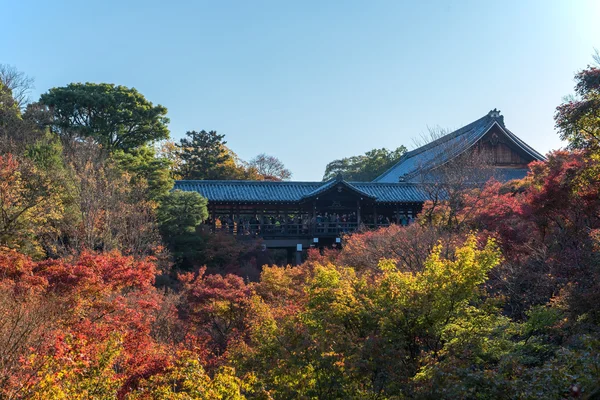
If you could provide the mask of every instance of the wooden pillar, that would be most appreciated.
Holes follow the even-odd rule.
[[[243,229],[243,227],[240,227],[240,207],[238,202],[236,205],[236,222],[235,220],[236,228],[236,234],[240,235],[243,232],[239,229]]]
[[[211,209],[212,229],[213,232],[217,231],[216,230],[216,208],[214,204],[210,207]]]
[[[312,218],[311,222],[313,222],[311,227],[310,228],[311,231],[313,235],[316,233],[316,201],[313,201],[312,206]]]
[[[361,211],[360,200],[357,200],[357,219],[356,217],[357,228],[359,227],[361,222],[361,218],[360,211]]]
[[[264,207],[261,207],[260,212],[258,216],[259,220],[259,227],[261,235],[264,234],[264,226],[263,228],[264,222]]]
[[[377,218],[377,208],[375,202],[373,205],[373,220],[374,228],[377,228],[378,219]]]

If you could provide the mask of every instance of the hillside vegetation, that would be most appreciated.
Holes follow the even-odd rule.
[[[37,103],[20,104],[5,85],[0,84],[0,398],[13,399],[579,399],[600,397],[600,69],[591,65],[576,75],[576,96],[557,107],[555,118],[559,132],[570,148],[549,153],[546,161],[531,163],[528,177],[503,184],[492,180],[482,189],[464,191],[451,203],[425,203],[423,213],[409,226],[393,226],[345,237],[342,250],[311,251],[306,262],[296,267],[274,265],[260,258],[259,243],[240,243],[231,236],[210,234],[201,224],[207,217],[206,200],[197,194],[171,191],[175,178],[214,179],[288,179],[290,174],[276,158],[262,155],[248,163],[239,160],[216,131],[190,131],[179,144],[168,140],[166,108],[152,103],[134,89],[107,84],[72,84],[46,92]]]

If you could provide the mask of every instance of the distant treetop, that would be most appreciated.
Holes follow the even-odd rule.
[[[165,139],[169,137],[167,109],[159,104],[155,106],[134,88],[103,83],[72,83],[64,87],[53,88],[40,97],[40,103],[48,107],[52,116],[50,124],[53,131],[65,137],[72,138],[92,138],[110,152],[119,149],[127,151],[157,140]]]
[[[349,157],[335,160],[327,164],[324,175],[323,180],[328,180],[334,178],[340,173],[345,180],[366,182],[371,181],[384,172],[400,159],[407,151],[406,146],[401,146],[392,151],[385,148],[371,150],[362,155]]]

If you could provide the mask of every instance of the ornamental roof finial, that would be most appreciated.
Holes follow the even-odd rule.
[[[497,110],[496,108],[492,110],[487,114],[491,117],[494,118],[499,118],[500,116],[500,110]]]

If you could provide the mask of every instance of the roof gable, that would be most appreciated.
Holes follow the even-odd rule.
[[[356,194],[357,195],[371,199],[375,199],[376,196],[374,196],[358,188],[353,184],[344,180],[343,179],[341,174],[338,174],[336,178],[331,179],[318,188],[303,196],[301,200],[306,200],[317,196],[323,194],[332,190],[336,187],[340,188],[343,187]]]

